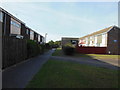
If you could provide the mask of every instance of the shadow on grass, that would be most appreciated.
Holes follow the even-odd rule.
[[[51,55],[54,56],[58,56],[59,61],[61,59],[62,59],[66,61],[67,59],[67,61],[71,61],[72,58],[72,61],[79,61],[79,60],[83,62],[87,61],[92,65],[98,66],[97,65],[99,66],[100,63],[100,66],[106,67],[114,69],[116,69],[120,70],[120,67],[119,67],[116,65],[110,63],[103,60],[98,59],[100,58],[94,58],[98,55],[95,54],[91,55],[93,54],[89,55],[91,54],[85,54],[75,53],[72,55],[65,55],[62,49],[56,49],[56,51]],[[56,58],[58,57],[53,57]]]
[[[114,70],[112,70],[101,68],[97,68],[92,66],[79,64],[77,63],[68,62],[64,61],[59,61],[54,59],[50,59],[36,75],[33,79],[34,80],[31,80],[27,86],[27,88],[118,88],[118,72]]]
[[[66,55],[63,50],[59,48],[60,49],[56,49],[54,53],[53,52],[52,56],[56,56],[69,57],[79,57],[77,58],[81,57],[84,57],[93,59],[93,57],[87,54],[83,54],[77,53],[76,52],[72,55]]]

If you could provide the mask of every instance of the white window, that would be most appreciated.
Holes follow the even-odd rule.
[[[42,37],[42,41],[44,44],[45,40],[44,42],[44,37]]]
[[[12,20],[11,19],[11,24],[18,28],[21,28],[21,25],[16,22]]]
[[[105,34],[103,34],[102,37],[102,44],[104,47],[105,43]]]
[[[30,39],[33,40],[34,40],[34,32],[32,31],[30,31]]]
[[[86,38],[86,45],[88,45],[88,38]]]
[[[10,33],[13,34],[19,34],[20,36],[21,32],[21,23],[20,23],[14,19],[12,17],[11,20],[11,26]]]
[[[40,42],[40,35],[38,35],[38,42]]]
[[[29,34],[29,30],[27,28],[26,30],[26,34]]]
[[[90,39],[94,38],[92,37],[94,36],[90,36]]]
[[[107,47],[107,32],[105,35],[105,44]]]
[[[97,36],[95,36],[95,40],[94,45],[97,46]]]
[[[3,22],[3,14],[0,10],[0,22]]]

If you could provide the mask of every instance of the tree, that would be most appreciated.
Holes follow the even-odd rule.
[[[50,46],[51,44],[51,46],[54,45],[54,41],[52,40],[48,42]]]
[[[60,46],[61,45],[61,41],[55,41],[54,44]]]
[[[55,42],[52,40],[47,43],[53,48],[57,48],[61,45],[61,41],[55,41]]]

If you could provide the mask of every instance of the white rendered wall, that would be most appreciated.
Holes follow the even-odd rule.
[[[107,45],[107,34],[105,33],[103,34],[102,35],[102,42],[101,47],[106,47]]]

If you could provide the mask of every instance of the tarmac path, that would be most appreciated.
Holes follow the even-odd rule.
[[[2,88],[25,88],[28,83],[33,77],[41,68],[43,64],[47,62],[47,61],[50,57],[51,55],[54,51],[55,50],[51,50],[49,51],[44,54],[31,59],[27,60],[26,61],[13,66],[7,69],[2,72]]]

